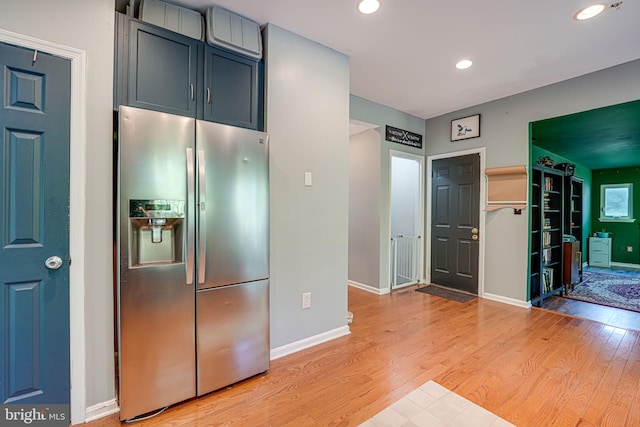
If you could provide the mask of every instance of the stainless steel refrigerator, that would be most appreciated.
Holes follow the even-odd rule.
[[[120,419],[125,420],[218,389],[267,370],[269,365],[268,136],[261,132],[136,108],[121,106],[118,120],[118,191],[117,245],[118,351]]]

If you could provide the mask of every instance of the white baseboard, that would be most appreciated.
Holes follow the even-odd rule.
[[[531,303],[511,298],[493,294],[488,293],[484,293],[481,298],[483,298],[503,303],[523,308],[531,308]]]
[[[275,348],[270,350],[270,359],[274,360],[317,345],[343,336],[351,334],[348,326],[344,326],[311,337]]]
[[[636,264],[626,263],[616,262],[612,262],[609,264],[613,267],[619,267],[623,268],[640,270],[640,265]]]
[[[114,399],[104,402],[99,403],[86,408],[85,413],[85,422],[87,423],[119,412],[119,407],[116,399]]]
[[[346,335],[350,335],[350,330],[348,326],[344,326],[289,344],[270,350],[270,359],[274,360],[285,356]],[[86,408],[85,415],[85,422],[87,423],[119,412],[119,407],[116,399],[114,399],[96,404]]]
[[[350,334],[350,330],[348,326],[344,326],[292,343],[270,350],[270,359],[274,360],[334,339]],[[86,408],[85,415],[85,422],[90,422],[107,416],[119,412],[119,409],[116,398],[112,400],[100,403]]]
[[[347,285],[360,289],[365,290],[365,291],[379,295],[385,295],[390,293],[390,288],[384,288],[382,289],[368,285],[353,281],[349,280]]]

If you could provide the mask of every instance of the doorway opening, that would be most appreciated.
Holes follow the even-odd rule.
[[[386,278],[382,279],[386,274],[381,273],[381,228],[381,193],[380,189],[381,175],[381,138],[377,125],[367,123],[351,119],[350,125],[349,154],[349,236],[348,277],[349,285],[377,294],[382,294],[388,285]]]
[[[620,327],[637,324],[640,313],[623,308],[635,300],[626,298],[627,292],[608,293],[609,285],[613,282],[602,275],[621,275],[633,279],[640,268],[640,235],[637,224],[621,218],[607,218],[600,214],[603,187],[638,183],[638,158],[640,151],[639,125],[637,119],[640,109],[640,100],[617,104],[532,122],[530,126],[530,166],[546,172],[562,173],[565,185],[560,189],[565,201],[558,207],[565,217],[560,225],[563,235],[577,245],[582,256],[578,259],[580,275],[563,274],[562,286],[570,282],[562,296],[553,296],[540,305],[544,308],[581,316]],[[529,250],[530,266],[535,260],[531,243]],[[608,236],[603,239],[595,235],[606,228]],[[561,266],[563,273],[568,273],[573,264]],[[577,194],[572,183],[577,181],[582,183]],[[598,243],[606,243],[605,250],[601,253]],[[564,260],[566,242],[560,252]],[[530,282],[530,297],[535,284]],[[633,285],[625,282],[625,286]]]
[[[391,264],[390,273],[391,290],[419,283],[422,277],[423,257],[423,205],[424,159],[420,156],[392,150],[390,154],[390,238],[391,242],[390,259]]]

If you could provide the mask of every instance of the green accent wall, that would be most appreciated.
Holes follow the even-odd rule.
[[[614,222],[602,222],[599,220],[600,200],[600,186],[604,184],[610,184],[633,183],[633,214],[636,219],[640,213],[640,167],[630,167],[626,168],[602,169],[592,171],[592,185],[591,210],[593,213],[591,221],[591,232],[601,231],[603,228],[612,233],[612,262],[616,262],[634,264],[640,264],[640,223],[637,221],[632,223]],[[632,246],[632,252],[627,252],[627,246]]]

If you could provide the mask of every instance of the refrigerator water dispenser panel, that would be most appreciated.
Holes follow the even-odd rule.
[[[180,200],[129,200],[129,233],[131,249],[130,268],[179,263],[183,263],[185,202]]]

